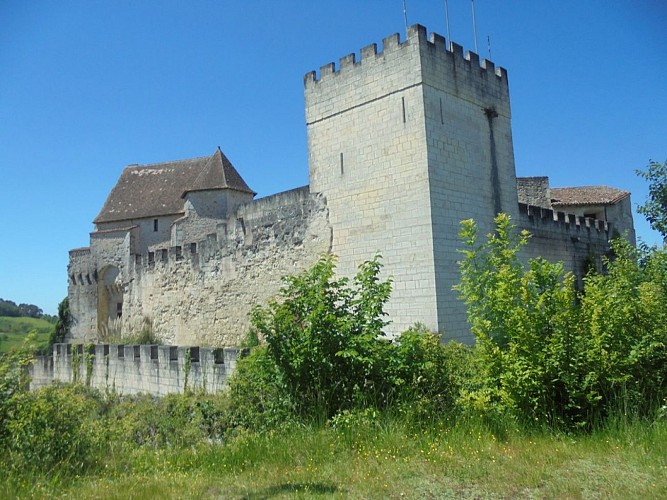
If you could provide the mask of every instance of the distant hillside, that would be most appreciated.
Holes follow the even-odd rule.
[[[0,333],[19,333],[26,334],[34,330],[38,333],[49,333],[53,330],[54,326],[51,322],[41,318],[19,317],[12,317],[0,316]]]
[[[54,324],[45,319],[37,318],[0,316],[0,354],[20,345],[23,341],[29,332],[34,331],[37,333],[37,339],[38,348],[43,348],[47,346],[49,342],[49,338],[54,328]]]

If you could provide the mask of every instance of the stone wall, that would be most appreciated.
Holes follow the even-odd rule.
[[[592,219],[525,204],[519,204],[520,213],[518,220],[513,221],[519,229],[527,229],[531,234],[528,244],[521,253],[524,259],[541,257],[553,262],[562,262],[565,270],[574,273],[578,278],[581,286],[581,280],[587,271],[587,266],[593,263],[601,266],[601,257],[609,251],[609,240],[613,235],[613,229],[611,224],[600,220]]]
[[[532,177],[523,177],[517,178],[517,188],[519,202],[538,207],[551,208],[551,201],[549,179],[547,176],[536,176]]]
[[[54,344],[52,356],[39,356],[31,370],[31,388],[36,389],[56,381],[65,383],[78,382],[102,390],[112,390],[121,394],[147,393],[158,396],[174,393],[182,393],[187,389],[214,393],[226,387],[228,379],[234,370],[238,359],[244,354],[243,350],[234,348],[216,349],[211,348],[149,345],[116,345],[100,344],[92,345]]]
[[[174,344],[191,344],[221,346],[238,345],[246,335],[249,325],[249,313],[255,304],[263,305],[279,290],[282,277],[300,272],[312,265],[321,255],[330,251],[331,239],[327,208],[323,198],[311,196],[306,187],[247,203],[239,208],[235,217],[205,240],[164,249],[168,258],[157,258],[151,263],[142,255],[132,274],[133,282],[126,288],[123,327],[127,330],[139,330],[146,320],[151,323],[154,331],[163,342]]]
[[[118,310],[120,332],[138,332],[148,324],[164,343],[221,346],[238,345],[248,332],[249,313],[255,304],[264,304],[279,291],[282,277],[300,272],[315,263],[318,258],[331,250],[331,232],[325,198],[311,195],[308,186],[241,204],[229,218],[219,220],[216,225],[204,224],[200,227],[213,231],[186,239],[183,232],[178,245],[169,240],[149,246],[143,252],[134,245],[136,227],[114,229],[91,235],[91,249],[78,249],[70,253],[70,297],[73,320],[68,341],[97,341],[107,339],[107,318],[115,319]],[[112,272],[119,274],[112,280],[108,279]]]

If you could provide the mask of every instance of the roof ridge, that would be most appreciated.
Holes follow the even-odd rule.
[[[160,165],[167,165],[179,163],[200,161],[204,159],[210,158],[210,156],[202,156],[194,158],[186,158],[178,160],[173,160],[169,161],[152,163],[148,164],[129,164],[124,168],[135,168],[152,167]]]

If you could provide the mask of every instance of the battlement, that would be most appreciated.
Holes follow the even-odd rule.
[[[529,220],[534,221],[539,220],[544,223],[552,222],[556,224],[563,224],[575,230],[587,229],[608,234],[611,229],[611,223],[605,221],[592,218],[579,216],[542,207],[534,206],[523,203],[519,203],[519,210],[520,214],[527,216]]]
[[[432,33],[427,38],[427,30],[423,25],[415,24],[408,28],[407,40],[401,42],[399,32],[383,39],[382,44],[382,51],[378,53],[378,47],[376,43],[370,44],[360,50],[360,58],[358,62],[354,52],[339,59],[339,66],[332,62],[321,67],[318,79],[316,71],[307,72],[304,78],[304,86],[309,87],[339,75],[344,75],[349,72],[363,69],[364,65],[377,64],[394,55],[413,47],[417,47],[421,50],[428,49],[431,54],[448,58],[454,63],[480,69],[482,74],[493,75],[500,80],[507,81],[507,71],[501,67],[496,68],[494,63],[486,59],[480,60],[479,54],[469,51],[464,52],[462,46],[452,42],[448,48],[444,37],[436,33]]]
[[[147,393],[158,396],[195,389],[213,393],[223,389],[235,368],[237,360],[246,355],[246,350],[238,348],[215,348],[166,345],[68,344],[54,344],[52,355],[38,357],[33,367],[31,388],[35,389],[56,381],[67,383],[78,382],[103,390],[112,389],[123,394]]]
[[[419,86],[429,87],[450,96],[472,103],[483,109],[492,108],[499,115],[510,118],[509,89],[506,70],[485,59],[480,61],[480,57],[474,52],[464,52],[460,45],[451,42],[448,48],[444,37],[434,33],[428,37],[425,26],[415,25],[409,28],[406,40],[402,42],[398,33],[383,40],[382,51],[378,52],[377,44],[372,44],[361,49],[359,61],[354,53],[341,58],[337,69],[335,62],[320,67],[319,76],[314,70],[304,76],[304,86],[306,102],[306,121],[309,126],[321,121],[399,93],[404,97],[406,92]]]

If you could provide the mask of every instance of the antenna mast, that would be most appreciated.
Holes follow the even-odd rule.
[[[408,35],[408,24],[407,15],[406,0],[403,0],[403,8],[404,22],[405,26],[406,38]]]
[[[448,4],[448,0],[444,0],[445,6],[445,16],[446,20],[447,38],[448,43],[449,42],[451,48],[451,41],[452,43],[450,29],[449,15]]]
[[[471,0],[472,13],[473,29],[474,34],[475,50],[476,53],[479,54],[478,46],[477,33],[476,23],[475,10],[474,0]]]

